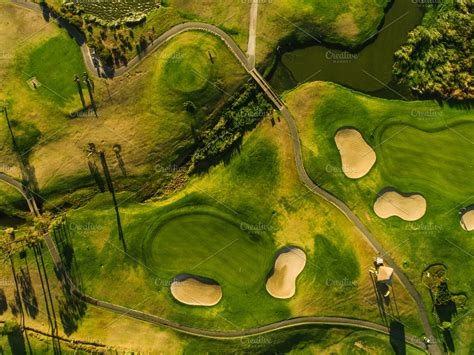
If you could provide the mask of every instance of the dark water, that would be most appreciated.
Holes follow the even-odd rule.
[[[423,10],[414,0],[395,0],[385,16],[383,25],[371,42],[358,51],[352,53],[344,50],[322,45],[315,45],[289,52],[283,54],[270,80],[271,85],[279,92],[293,88],[299,84],[309,81],[321,80],[330,81],[376,96],[390,98],[401,98],[409,96],[407,88],[397,86],[392,77],[393,55],[398,48],[406,42],[408,32],[420,24],[423,16]]]

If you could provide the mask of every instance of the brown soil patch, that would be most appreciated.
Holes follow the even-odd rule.
[[[346,13],[339,15],[336,19],[334,26],[334,31],[340,36],[347,39],[352,39],[358,36],[360,31],[358,26],[356,23],[352,13]]]

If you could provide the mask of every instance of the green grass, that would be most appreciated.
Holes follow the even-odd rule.
[[[380,145],[381,161],[384,177],[393,184],[406,190],[410,188],[423,191],[426,187],[439,195],[460,203],[466,198],[474,194],[474,172],[472,162],[472,154],[474,135],[474,122],[451,124],[447,122],[447,126],[443,123],[438,127],[434,127],[435,131],[425,131],[421,128],[408,126],[404,124],[394,124],[384,128],[379,140],[386,143]]]
[[[395,259],[416,286],[424,298],[427,307],[432,307],[429,293],[421,283],[421,273],[430,264],[443,263],[450,269],[450,288],[452,292],[466,292],[469,298],[472,291],[471,275],[461,271],[472,262],[470,256],[474,247],[469,235],[460,226],[460,209],[474,203],[474,172],[472,168],[474,132],[474,121],[469,110],[446,106],[440,107],[437,103],[429,101],[402,102],[372,98],[330,83],[316,82],[302,86],[287,94],[286,99],[299,127],[303,148],[303,156],[306,169],[315,182],[347,203]],[[334,141],[335,134],[339,128],[348,126],[358,129],[366,140],[376,151],[377,161],[369,174],[359,180],[352,180],[343,176],[339,153]],[[383,220],[376,216],[372,208],[378,192],[388,185],[404,192],[419,192],[426,198],[428,207],[424,218],[414,222],[405,222],[396,217]],[[459,331],[457,336],[461,337],[467,329],[461,319],[457,324]],[[460,311],[457,316],[460,320],[465,312]],[[458,346],[464,346],[461,342],[457,341]],[[305,97],[304,106],[300,101]]]
[[[212,70],[213,66],[207,54],[198,46],[188,46],[173,54],[167,61],[164,70],[162,74],[166,79],[172,83],[172,88],[181,93],[188,93],[198,91],[200,91],[207,86],[208,80],[212,80]],[[189,58],[193,58],[192,62]]]
[[[349,245],[343,245],[345,244],[342,238],[332,241],[322,235],[317,235],[315,238],[315,242],[314,263],[318,266],[319,270],[315,281],[321,286],[327,286],[329,280],[346,281],[350,283],[358,279],[361,271],[361,267],[357,258],[354,252]]]
[[[26,80],[34,76],[42,85],[35,91],[39,94],[43,95],[49,99],[60,105],[65,105],[77,92],[76,84],[72,81],[75,74],[82,76],[82,73],[86,71],[80,51],[76,41],[64,33],[62,33],[57,36],[49,39],[39,47],[31,51],[26,62],[26,65],[19,68],[21,75]]]

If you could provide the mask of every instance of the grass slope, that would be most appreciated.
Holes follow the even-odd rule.
[[[49,201],[48,207],[79,202],[86,196],[93,194],[96,188],[90,174],[84,146],[91,143],[104,150],[109,158],[110,169],[121,174],[118,162],[112,149],[116,143],[122,147],[121,155],[129,178],[117,184],[117,188],[138,191],[145,185],[146,194],[156,191],[156,185],[175,173],[174,165],[189,154],[200,131],[214,122],[212,113],[225,102],[246,76],[240,65],[221,40],[203,32],[186,32],[168,42],[128,75],[107,81],[95,79],[95,97],[99,104],[99,120],[85,113],[71,120],[69,114],[79,109],[81,105],[72,76],[83,71],[81,55],[73,40],[54,24],[47,25],[39,14],[2,2],[0,14],[0,41],[5,44],[5,66],[0,67],[0,76],[4,84],[0,90],[0,99],[8,102],[10,120],[16,124],[13,130],[20,138],[27,151],[33,180],[38,186],[39,194]],[[0,164],[5,167],[4,171],[17,178],[21,178],[20,168],[13,150],[6,122],[2,119],[0,133]],[[23,72],[36,76],[43,85],[34,91],[27,84],[28,77]],[[194,113],[187,112],[184,104],[191,100],[197,108]],[[19,202],[13,193],[6,192],[5,201]],[[76,194],[67,194],[73,190],[87,186],[89,190]],[[58,95],[53,94],[46,86],[54,90]],[[88,102],[87,93],[84,85],[84,93]]]
[[[297,122],[301,136],[305,167],[315,182],[347,203],[356,213],[391,254],[421,293],[428,308],[432,303],[428,291],[421,283],[421,272],[432,263],[444,263],[450,271],[449,287],[452,293],[465,292],[469,298],[473,289],[470,275],[462,271],[472,263],[471,255],[474,246],[469,236],[460,226],[460,209],[474,203],[474,176],[472,166],[473,161],[474,121],[469,110],[439,106],[436,102],[425,101],[403,102],[372,98],[330,83],[315,82],[301,86],[286,95],[286,101]],[[377,162],[368,175],[358,180],[347,179],[342,173],[340,157],[333,138],[339,128],[348,126],[357,128],[377,153]],[[427,199],[427,214],[417,222],[405,222],[395,217],[383,220],[376,216],[372,208],[379,191],[388,185],[405,192],[419,192]],[[460,319],[456,324],[455,343],[463,349],[470,346],[461,340],[469,331],[469,323],[464,316],[467,310],[459,309],[454,319]]]

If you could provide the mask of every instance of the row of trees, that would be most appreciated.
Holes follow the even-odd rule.
[[[433,2],[424,17],[422,24],[409,33],[407,43],[396,52],[393,73],[400,82],[408,85],[418,95],[430,97],[435,97],[447,100],[452,98],[460,101],[474,99],[474,89],[472,69],[472,40],[473,36],[472,23],[472,0],[444,0],[440,2]]]

